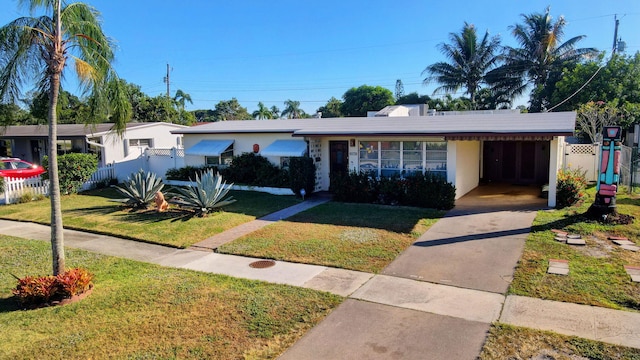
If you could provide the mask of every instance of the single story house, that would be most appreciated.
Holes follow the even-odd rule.
[[[186,126],[161,122],[151,123],[128,123],[124,132],[120,135],[112,131],[114,125],[110,123],[104,123],[88,125],[82,124],[57,124],[57,145],[59,153],[71,152],[94,153],[98,155],[99,166],[103,166],[117,162],[129,157],[137,157],[141,155],[145,148],[164,148],[181,147],[181,136],[177,134],[172,134],[171,131],[186,128]],[[48,154],[48,125],[18,125],[0,128],[0,156],[8,156],[17,157],[33,163],[40,164],[44,156]]]
[[[524,184],[549,184],[548,206],[555,206],[557,172],[562,166],[562,148],[565,136],[571,136],[574,132],[576,112],[534,113],[497,112],[492,114],[470,112],[451,115],[419,116],[327,118],[251,121],[223,121],[172,131],[183,136],[186,166],[223,165],[229,162],[232,156],[248,152],[260,154],[275,164],[286,166],[289,157],[310,156],[316,164],[316,191],[328,190],[330,174],[337,171],[364,170],[378,176],[428,171],[440,173],[456,187],[456,199],[477,187],[482,181]]]

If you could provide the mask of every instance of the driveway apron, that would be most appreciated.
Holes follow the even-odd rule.
[[[521,189],[508,186],[504,188],[481,188],[458,200],[456,207],[434,225],[380,274],[374,277],[280,357],[280,359],[475,359],[480,352],[491,323],[496,320],[506,291],[536,214],[535,209],[545,208],[545,201],[531,195],[530,189]],[[413,280],[405,284],[393,280],[394,276]],[[482,311],[477,304],[484,304]]]

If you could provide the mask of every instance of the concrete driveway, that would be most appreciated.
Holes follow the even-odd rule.
[[[538,197],[539,189],[534,187],[500,185],[491,185],[479,187],[456,202],[456,207],[434,225],[384,270],[382,274],[497,293],[506,293],[518,260],[521,254],[537,210],[546,207],[546,200]]]

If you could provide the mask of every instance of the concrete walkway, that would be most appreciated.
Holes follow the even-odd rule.
[[[500,246],[491,241],[501,241],[503,245],[517,250],[523,242],[534,215],[527,209],[497,212],[486,210],[472,212],[462,200],[459,207],[437,223],[380,275],[325,267],[276,261],[276,266],[263,269],[248,267],[257,259],[213,253],[209,250],[178,249],[65,229],[65,246],[168,266],[304,287],[333,293],[349,298],[282,355],[280,359],[352,359],[356,358],[379,359],[475,359],[480,351],[491,323],[495,321],[640,348],[640,314],[515,296],[503,296],[515,264],[512,256],[497,252]],[[51,238],[49,227],[37,224],[0,220],[0,234],[47,241]],[[441,257],[447,255],[446,246],[450,249],[448,256],[451,262],[440,262],[441,267],[451,267],[433,278],[417,260],[423,256],[436,262],[436,258],[423,250],[438,251]],[[276,221],[313,205],[309,203],[260,221]],[[456,252],[470,259],[477,258],[469,265],[455,259]],[[466,272],[475,272],[475,280],[461,275]],[[464,245],[474,248],[471,253],[463,249]],[[490,218],[472,217],[491,213]],[[476,227],[470,226],[477,221],[482,223]],[[485,243],[488,248],[474,247]],[[433,241],[433,246],[422,245]],[[512,221],[517,217],[523,220]]]

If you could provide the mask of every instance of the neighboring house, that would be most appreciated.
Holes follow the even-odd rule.
[[[186,128],[186,126],[161,122],[151,123],[128,123],[125,131],[120,135],[112,131],[113,124],[105,123],[91,125],[77,124],[57,124],[57,141],[58,153],[77,152],[98,154],[99,166],[115,163],[126,158],[141,156],[145,148],[164,148],[181,147],[181,136],[177,134],[172,134],[171,131]],[[41,164],[42,158],[48,153],[48,125],[20,125],[0,128],[0,156],[11,156],[20,158],[33,163]]]
[[[186,166],[223,165],[229,162],[232,156],[250,151],[265,156],[274,164],[285,165],[291,156],[310,156],[316,164],[316,191],[329,190],[330,173],[363,170],[377,176],[429,171],[441,174],[456,187],[456,199],[478,186],[482,181],[524,184],[550,184],[548,206],[555,206],[557,169],[562,168],[562,148],[565,136],[573,136],[576,112],[521,114],[513,112],[498,112],[493,114],[475,113],[441,116],[417,116],[304,119],[257,121],[225,121],[172,131],[183,136]]]

